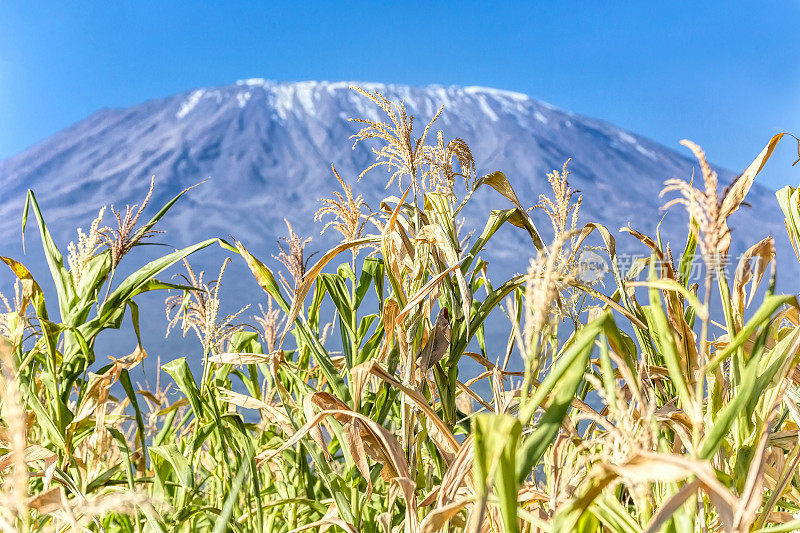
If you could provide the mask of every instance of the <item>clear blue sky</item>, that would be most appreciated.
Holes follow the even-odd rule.
[[[125,106],[196,87],[225,84],[244,78],[261,77],[279,80],[338,79],[423,84],[483,85],[519,91],[582,114],[602,118],[676,148],[680,139],[688,136],[701,144],[714,162],[740,171],[775,131],[800,132],[800,2],[796,0],[588,2],[434,2],[278,2],[137,2],[119,1],[83,2],[5,0],[0,3],[0,158],[10,156],[103,107]],[[787,142],[767,176],[767,186],[799,181],[800,171],[789,168],[793,149]]]

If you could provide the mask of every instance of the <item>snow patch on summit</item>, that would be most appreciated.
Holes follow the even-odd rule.
[[[646,148],[637,143],[634,148],[640,153],[653,160],[656,160],[657,158],[656,154],[653,151]]]
[[[499,99],[509,99],[521,102],[525,102],[530,100],[530,97],[524,94],[512,91],[498,89],[478,86],[468,86],[463,88],[463,91],[468,94],[487,94]]]
[[[245,92],[243,93],[237,93],[236,95],[238,106],[240,109],[244,108],[247,103],[250,99],[253,93],[249,92]]]
[[[250,78],[252,79],[237,80],[236,85],[242,86],[242,85],[246,86],[257,87],[265,87],[270,85],[269,81],[263,78]]]
[[[186,100],[181,104],[180,108],[176,114],[176,118],[181,119],[185,118],[197,105],[205,94],[205,89],[199,89],[192,92],[187,100]]]
[[[316,94],[319,83],[310,81],[290,84],[280,84],[271,88],[272,103],[278,115],[282,120],[286,120],[290,115],[300,116],[304,114],[309,115],[315,115],[317,111],[315,103]]]
[[[489,118],[493,122],[497,122],[499,119],[498,115],[494,112],[488,104],[486,100],[485,96],[482,95],[478,97],[478,102],[481,109]]]
[[[633,146],[636,151],[654,161],[658,158],[654,151],[648,149],[641,145],[635,137],[628,133],[621,130],[617,132],[617,136],[621,141],[625,143]]]

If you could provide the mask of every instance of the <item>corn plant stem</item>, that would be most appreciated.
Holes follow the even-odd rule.
[[[402,412],[401,422],[403,438],[403,443],[410,472],[415,475],[417,468],[417,456],[415,442],[415,432],[416,418],[412,405],[404,399],[402,403]],[[422,313],[416,313],[410,318],[411,326],[408,330],[411,334],[408,344],[410,352],[406,354],[406,364],[404,370],[404,383],[410,387],[415,387],[414,374],[415,357],[419,351],[423,335]],[[411,177],[414,196],[414,207],[411,221],[414,234],[418,233],[421,228],[416,169],[412,168]],[[419,276],[424,276],[426,271],[422,268]],[[424,280],[420,280],[419,286],[424,285]],[[414,294],[415,290],[408,293]],[[419,252],[415,261],[419,256]]]
[[[209,356],[210,348],[206,349],[204,346],[203,367],[203,372],[200,384],[201,395],[204,389],[210,391],[210,389],[207,385],[207,381],[209,377]],[[192,433],[192,437],[191,442],[194,443],[197,437],[201,422],[197,413],[196,412]],[[201,449],[201,445],[195,448],[192,454],[192,464],[197,464],[198,459],[197,455]],[[214,402],[214,400],[209,393],[209,400]],[[222,428],[218,428],[221,433]]]
[[[116,267],[112,267],[110,273],[108,281],[106,285],[106,292],[104,297],[103,302],[99,307],[102,307],[107,301],[110,293],[110,289],[113,283],[114,276],[116,271]]]
[[[540,359],[542,346],[541,342],[542,332],[536,332],[533,336],[532,345],[528,347],[528,353],[524,362],[525,366],[524,376],[520,394],[520,413],[530,413],[530,417],[525,417],[529,420],[521,419],[522,424],[527,425],[535,412],[535,406],[528,405],[531,398],[532,385],[538,374],[541,363]]]
[[[708,360],[708,351],[709,347],[708,338],[708,332],[709,320],[708,313],[704,313],[701,323],[699,364],[695,372],[695,397],[694,401],[696,410],[692,427],[693,454],[699,453],[703,416],[703,398],[706,368]],[[703,307],[707,310],[710,302],[711,289],[712,283],[711,272],[707,272],[705,279]]]
[[[404,399],[401,405],[401,423],[403,440],[402,444],[406,454],[406,458],[409,463],[409,469],[414,461],[415,456],[413,452],[412,446],[414,439],[413,433],[414,423],[413,411],[409,402]],[[410,352],[406,354],[406,359],[404,369],[403,382],[410,387],[414,386],[413,379],[414,352],[416,343],[414,341],[416,335],[412,335],[408,344]],[[408,331],[416,334],[416,323]],[[402,393],[404,398],[406,393]]]
[[[48,404],[53,407],[54,422],[57,428],[62,428],[61,424],[60,401],[60,396],[58,384],[56,363],[54,357],[46,357],[47,367],[51,375],[51,380],[46,380],[47,384],[46,388],[49,398]],[[27,368],[29,364],[34,358],[38,350],[43,348],[36,348],[40,345],[38,339],[29,353],[19,364],[19,368]],[[46,345],[48,343],[42,342]]]
[[[728,331],[728,338],[732,340],[738,333],[733,315],[733,311],[731,303],[731,296],[729,286],[721,264],[717,264],[717,279],[719,288],[722,307]],[[744,365],[743,348],[739,347],[732,355],[732,360],[729,370],[730,391],[733,391],[738,385]]]
[[[351,343],[352,363],[355,365],[359,363],[359,347],[360,339],[357,338],[358,326],[357,308],[353,307],[350,314],[350,328],[353,333],[349,335]],[[357,288],[357,281],[358,277],[356,273],[355,264],[355,257],[353,256],[351,267],[353,274],[353,278],[351,281],[351,287],[350,300],[355,307]],[[352,397],[352,407],[354,411],[358,412],[360,402],[360,398]],[[351,382],[352,378],[351,373],[351,368],[346,369],[348,381]]]
[[[697,497],[697,513],[699,520],[702,533],[707,533],[706,515],[705,511],[705,507],[702,496],[700,492],[698,492]]]
[[[338,511],[343,519],[348,522],[353,522],[353,515],[349,500],[337,488],[330,478],[332,473],[322,454],[317,448],[312,446],[308,449],[308,453],[312,458],[318,469],[320,479],[331,495],[336,504]],[[297,420],[291,406],[293,402],[288,392],[282,387],[278,387],[278,393],[282,401],[282,404],[291,424],[295,430],[299,429],[301,425]],[[299,376],[293,373],[288,373],[289,377],[295,380],[297,385],[309,387]],[[299,465],[305,465],[305,461],[301,460]]]
[[[209,360],[208,362],[209,355],[209,350],[204,347],[203,364],[203,372],[200,384],[201,392],[204,387],[207,379]],[[193,427],[192,438],[192,443],[196,439],[199,428],[200,421],[196,413],[195,418],[195,422]],[[198,448],[193,454],[192,460],[195,465],[197,459],[196,455],[199,450],[199,446]]]

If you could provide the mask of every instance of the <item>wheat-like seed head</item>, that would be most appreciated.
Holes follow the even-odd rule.
[[[455,197],[454,190],[456,179],[462,178],[467,188],[476,180],[476,168],[474,158],[468,145],[463,139],[457,138],[453,139],[446,144],[444,142],[443,134],[440,130],[437,134],[437,144],[430,146],[424,144],[422,148],[424,161],[427,167],[422,176],[422,183],[424,188],[429,191],[433,191],[446,194],[452,201]],[[454,163],[458,163],[459,171],[455,169]]]
[[[183,336],[192,329],[200,340],[206,353],[213,349],[221,350],[226,341],[243,326],[235,321],[249,306],[245,306],[236,312],[219,319],[220,303],[219,292],[221,281],[230,258],[226,258],[222,265],[217,279],[205,284],[203,282],[204,271],[196,275],[187,260],[183,260],[187,273],[179,276],[189,285],[196,288],[180,294],[171,295],[166,298],[165,303],[168,322],[166,335],[168,336],[172,328],[180,322]]]
[[[419,172],[424,160],[423,147],[430,129],[443,110],[442,106],[425,128],[420,139],[414,139],[413,134],[414,117],[407,113],[404,102],[395,105],[377,91],[371,93],[357,86],[350,87],[373,102],[386,113],[390,123],[372,121],[367,119],[351,118],[350,121],[360,123],[365,126],[350,138],[355,138],[353,148],[361,141],[372,139],[382,139],[386,144],[378,149],[372,149],[377,161],[360,173],[359,179],[372,169],[381,166],[386,166],[390,176],[386,189],[397,179],[399,186],[403,189],[402,176],[407,175],[413,180],[415,193],[422,194]]]
[[[279,330],[282,324],[283,320],[279,309],[273,309],[273,298],[268,294],[268,306],[266,310],[259,304],[259,308],[261,312],[261,316],[254,316],[253,318],[261,327],[261,333],[264,340],[267,353],[273,352],[276,348],[277,341]]]
[[[692,141],[682,140],[681,144],[689,148],[699,161],[703,177],[704,185],[703,191],[694,187],[691,182],[678,179],[670,179],[665,181],[665,185],[660,194],[661,196],[673,191],[677,192],[679,196],[667,202],[661,209],[665,210],[674,205],[679,204],[684,205],[690,217],[689,228],[695,235],[699,243],[704,259],[711,270],[721,260],[721,256],[727,253],[731,243],[730,232],[727,223],[727,217],[742,202],[743,198],[738,199],[733,209],[722,207],[731,188],[725,190],[721,198],[717,193],[717,174],[711,168],[702,149]],[[697,228],[691,223],[691,219],[697,222]]]
[[[624,396],[621,389],[616,388],[614,398],[609,398],[604,387],[596,376],[588,374],[586,379],[592,384],[605,405],[615,406],[606,413],[606,419],[613,423],[596,437],[596,441],[602,443],[598,447],[600,454],[599,458],[611,464],[623,464],[634,454],[639,451],[657,451],[659,442],[659,435],[653,429],[653,420],[655,416],[656,408],[655,402],[648,401],[645,405],[640,405],[636,402],[628,401]]]
[[[601,476],[607,465],[614,467],[623,465],[638,453],[657,451],[659,444],[659,434],[655,427],[655,404],[642,404],[625,397],[621,388],[615,388],[613,397],[609,398],[602,383],[596,375],[587,372],[585,378],[608,408],[599,413],[591,412],[580,412],[572,422],[576,424],[588,420],[598,425],[594,431],[586,433],[580,441],[564,433],[557,439],[550,458],[553,481],[550,491],[550,515],[574,499],[576,488],[592,482],[592,476],[599,471]],[[634,500],[640,502],[646,498],[651,486],[647,483],[638,483],[627,479],[626,483]]]
[[[133,514],[139,509],[147,509],[153,513],[155,500],[148,495],[130,490],[108,490],[98,495],[85,496],[81,495],[73,498],[67,498],[65,491],[61,487],[54,488],[51,495],[47,498],[42,506],[42,513],[52,519],[53,531],[70,531],[74,532],[89,531],[91,526],[103,532],[102,524],[99,519],[112,513]]]
[[[578,215],[582,201],[582,196],[578,196],[577,200],[573,202],[572,197],[580,192],[569,187],[568,178],[571,173],[568,168],[571,158],[564,163],[561,171],[554,170],[546,175],[553,192],[553,199],[544,194],[540,194],[538,203],[532,209],[538,208],[544,210],[550,219],[555,234],[561,233],[575,229]]]
[[[73,287],[77,288],[80,282],[83,272],[88,264],[95,256],[105,242],[103,235],[112,231],[109,227],[100,227],[106,208],[105,206],[100,209],[97,217],[92,221],[88,233],[84,233],[80,227],[77,231],[78,235],[77,244],[73,241],[68,244],[68,256],[67,260],[71,277],[73,283]]]
[[[117,222],[117,228],[104,228],[98,232],[111,251],[112,268],[116,268],[123,256],[127,254],[138,242],[159,233],[164,231],[150,229],[134,231],[137,223],[148,203],[154,190],[155,178],[153,175],[148,192],[140,205],[127,205],[124,217],[112,204],[111,210]]]
[[[294,284],[290,284],[284,277],[282,273],[279,273],[280,278],[286,290],[290,293],[297,289],[302,281],[306,271],[308,262],[315,254],[305,257],[305,247],[313,240],[309,237],[304,240],[294,232],[293,228],[288,220],[284,219],[289,233],[289,237],[281,237],[278,243],[280,251],[278,256],[272,256],[277,260],[283,264],[292,278]],[[281,244],[280,240],[287,244],[288,250]]]
[[[344,241],[353,241],[360,237],[366,224],[374,215],[360,194],[354,198],[351,185],[347,185],[332,165],[333,172],[343,191],[344,195],[336,191],[332,192],[333,198],[325,198],[320,200],[323,204],[315,213],[314,221],[320,221],[326,216],[330,215],[334,217],[325,224],[321,232],[322,235],[328,227],[332,227],[342,235]],[[353,254],[357,254],[357,249],[353,248]]]
[[[557,234],[547,253],[539,252],[536,258],[532,260],[527,273],[525,297],[525,324],[523,334],[524,349],[522,353],[528,353],[531,346],[535,344],[534,338],[543,333],[548,333],[549,328],[559,315],[556,303],[560,293],[575,278],[574,265],[565,258],[561,251],[565,241],[570,238],[572,232],[563,232]]]

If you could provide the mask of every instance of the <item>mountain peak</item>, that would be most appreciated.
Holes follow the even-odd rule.
[[[377,90],[392,101],[403,101],[421,128],[443,105],[445,109],[433,129],[441,129],[447,138],[460,137],[470,145],[480,172],[505,171],[524,205],[533,205],[548,188],[546,173],[571,159],[571,185],[584,194],[583,218],[617,228],[631,221],[638,229],[654,232],[662,201],[657,197],[665,179],[690,177],[695,161],[648,139],[605,122],[577,115],[518,93],[486,87],[426,86],[339,81],[282,82],[255,77],[219,87],[200,88],[127,108],[102,111],[18,155],[0,163],[0,185],[7,194],[0,207],[0,238],[18,240],[18,219],[27,187],[35,189],[43,206],[56,216],[64,229],[86,224],[101,204],[136,202],[154,174],[164,197],[209,177],[211,181],[191,193],[190,204],[171,230],[184,242],[212,235],[247,234],[270,247],[283,229],[282,217],[289,216],[297,229],[310,234],[318,198],[336,185],[330,172],[330,163],[352,181],[373,160],[369,144],[353,146],[351,137],[361,126],[349,118],[386,121],[381,109],[349,87],[356,84],[368,91]],[[758,220],[759,224],[739,223],[741,242],[754,242],[768,233],[778,233],[782,227],[771,193],[756,185],[748,198],[754,209],[736,216]],[[386,195],[384,177],[375,170],[354,186],[374,206]],[[472,200],[484,211],[507,207],[503,198],[483,191]],[[686,233],[683,219],[666,233],[679,239]],[[719,171],[723,182],[733,175]]]
[[[230,101],[240,108],[245,108],[255,92],[259,91],[267,95],[282,120],[296,109],[312,115],[315,111],[315,101],[324,97],[352,100],[357,106],[359,102],[364,104],[361,109],[365,115],[379,119],[378,111],[350,88],[356,85],[369,92],[378,91],[389,99],[403,101],[415,111],[427,112],[431,115],[439,109],[432,107],[434,103],[447,107],[454,103],[470,101],[493,121],[498,119],[495,107],[513,113],[525,112],[525,107],[530,105],[547,110],[564,112],[549,104],[533,99],[523,93],[479,86],[446,86],[440,85],[416,86],[373,82],[329,81],[313,81],[282,82],[261,78],[242,79],[231,85],[209,88],[200,88],[186,93],[175,114],[176,118],[183,119],[203,101],[218,106]],[[539,112],[538,118],[544,121],[544,116]],[[422,101],[428,105],[422,106]]]

